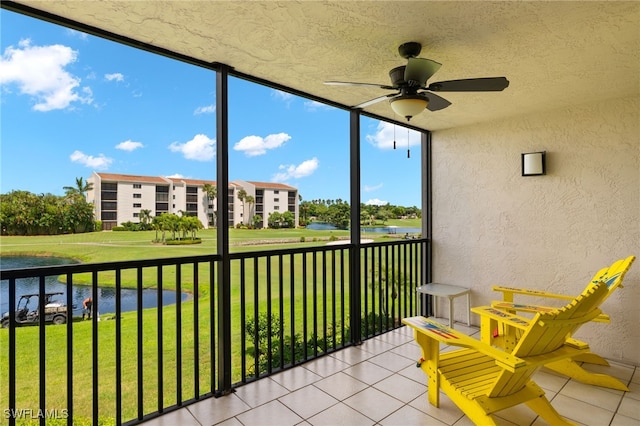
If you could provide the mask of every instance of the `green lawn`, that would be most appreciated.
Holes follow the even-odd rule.
[[[103,232],[75,235],[30,237],[2,237],[0,254],[47,255],[74,258],[86,263],[185,256],[215,253],[216,245],[215,230],[206,230],[199,233],[204,243],[194,246],[166,246],[150,244],[155,232]],[[182,304],[182,399],[194,398],[194,353],[199,353],[200,394],[211,389],[211,348],[209,344],[210,294],[208,286],[208,267],[204,266],[198,269],[200,286],[194,290],[193,267],[184,267],[181,272],[181,289],[198,293],[199,345],[194,344],[194,300]],[[348,231],[276,230],[233,230],[229,231],[232,252],[249,251],[267,251],[275,249],[324,245],[331,236],[348,237]],[[73,354],[74,417],[77,424],[90,424],[92,392],[91,348],[91,322],[86,321],[74,323]],[[17,364],[17,407],[37,409],[39,394],[38,326],[16,328]],[[271,293],[267,296],[267,275],[265,261],[258,267],[258,301],[261,312],[266,309],[266,301],[271,300],[273,313],[278,313],[282,300],[286,330],[290,329],[289,319],[291,306],[297,306],[295,313],[296,323],[302,318],[301,268],[296,267],[296,277],[287,276],[289,266],[287,257],[284,261],[285,286],[279,294],[277,264],[272,258]],[[116,321],[108,321],[106,314],[98,324],[98,337],[100,414],[108,425],[115,410]],[[66,326],[46,326],[47,409],[66,408]],[[123,388],[123,420],[131,419],[137,415],[137,312],[129,312],[122,315],[121,343]],[[157,309],[147,309],[142,312],[143,343],[144,407],[145,413],[156,411],[158,404],[158,380]],[[177,361],[176,350],[176,305],[162,308],[163,361],[162,365],[164,394],[162,406],[175,405]],[[232,272],[232,345],[234,382],[241,378],[240,312],[241,298],[239,286],[239,268],[235,263]],[[326,311],[321,299],[314,313],[312,304],[307,303],[307,317],[319,320],[319,333],[323,335],[322,324],[325,313],[330,323],[334,305],[337,313],[342,309],[341,300],[332,298],[334,283],[329,269],[327,283],[317,282],[316,295],[327,295]],[[7,375],[8,355],[5,349],[0,354],[0,407],[7,407]],[[163,286],[175,289],[176,275],[174,268],[164,268]],[[248,317],[253,317],[254,289],[248,286],[245,296]],[[111,285],[115,282],[114,273],[100,273],[100,286]],[[154,287],[156,271],[144,271],[145,287]],[[123,271],[123,286],[135,285],[135,272]],[[0,348],[8,348],[8,332],[0,329]],[[308,257],[308,293],[312,291],[312,258]],[[402,237],[383,234],[367,234],[367,238],[384,239]],[[396,226],[419,227],[419,221],[403,221]],[[289,284],[293,279],[295,283],[295,299],[291,299]],[[254,283],[252,272],[247,272],[246,283]],[[321,277],[322,264],[315,267]],[[344,302],[348,307],[348,293]],[[74,284],[79,281],[74,275]],[[91,276],[83,275],[89,281]],[[0,424],[7,424],[4,418]]]

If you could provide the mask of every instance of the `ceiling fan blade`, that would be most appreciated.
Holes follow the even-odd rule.
[[[479,78],[454,80],[430,83],[426,90],[433,91],[464,92],[491,91],[501,91],[509,86],[509,81],[504,77],[490,77],[488,78]]]
[[[393,93],[395,94],[391,94],[378,97],[365,102],[355,106],[352,108],[357,108],[361,109],[373,104],[377,103],[383,100],[397,96],[400,93]]]
[[[334,81],[327,81],[323,83],[326,85],[349,86],[357,86],[372,87],[386,89],[394,90],[395,88],[391,86],[369,83],[348,82]]]
[[[436,111],[441,110],[451,105],[451,102],[433,93],[422,92],[418,93],[428,98],[429,101],[426,109],[430,111]]]
[[[404,80],[411,86],[416,86],[421,87],[425,85],[428,79],[438,71],[442,64],[429,59],[419,58],[409,58],[408,63],[405,69]]]

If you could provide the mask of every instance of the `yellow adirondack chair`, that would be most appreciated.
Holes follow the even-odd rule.
[[[629,390],[627,386],[614,377],[604,374],[593,373],[581,367],[577,362],[585,362],[608,366],[608,362],[600,356],[589,351],[587,351],[571,359],[565,359],[547,364],[546,367],[556,372],[570,377],[583,383],[601,386],[625,391]],[[561,300],[572,300],[572,296],[552,293],[536,290],[495,286],[492,289],[503,293],[503,300],[492,302],[491,306],[510,313],[523,312],[533,313],[540,312],[549,312],[555,308],[545,306],[515,303],[513,295],[528,296]],[[591,282],[602,282],[606,283],[608,290],[606,298],[618,287],[623,287],[622,282],[625,275],[635,260],[635,256],[630,256],[624,259],[617,260],[612,265],[597,272]],[[498,323],[498,327],[494,329],[489,333],[487,329],[482,334],[484,342],[499,346],[507,350],[513,348],[522,334],[520,330],[509,325]],[[588,343],[572,339],[571,344],[588,350]],[[610,322],[610,317],[605,314],[601,314],[593,320],[599,322]]]
[[[440,388],[476,425],[496,425],[491,413],[524,403],[551,425],[569,425],[574,424],[559,415],[546,398],[542,389],[530,379],[533,373],[542,366],[550,362],[574,356],[586,350],[566,344],[567,336],[574,332],[583,324],[596,318],[601,312],[598,307],[606,295],[608,289],[604,283],[589,284],[586,290],[566,306],[549,312],[539,313],[531,320],[487,306],[475,309],[484,311],[483,317],[489,322],[505,322],[524,331],[513,351],[507,352],[477,340],[432,320],[422,317],[404,318],[403,323],[413,328],[415,337],[422,350],[420,366],[428,377],[428,401],[438,408]],[[462,347],[463,349],[439,353],[439,342],[449,345]]]

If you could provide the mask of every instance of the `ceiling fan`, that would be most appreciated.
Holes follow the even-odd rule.
[[[355,106],[354,108],[364,108],[388,98],[393,111],[409,120],[426,108],[431,111],[437,111],[452,105],[449,101],[431,92],[468,92],[501,91],[508,87],[509,81],[504,77],[496,77],[478,78],[444,81],[430,83],[427,87],[427,82],[440,68],[441,64],[430,59],[418,58],[422,47],[419,42],[408,42],[398,46],[399,55],[408,60],[408,64],[394,68],[389,71],[391,85],[385,85],[366,83],[331,81],[324,82],[328,85],[359,86],[374,87],[396,92],[375,98]]]

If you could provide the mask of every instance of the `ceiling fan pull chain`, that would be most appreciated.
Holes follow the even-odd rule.
[[[393,133],[394,131],[393,140],[393,148],[395,151],[396,147],[396,125],[394,121],[393,126]],[[394,117],[395,119],[395,115],[394,113]]]
[[[407,153],[407,158],[410,158],[410,143],[409,139],[410,135],[408,127],[407,129],[407,148],[408,146]]]

